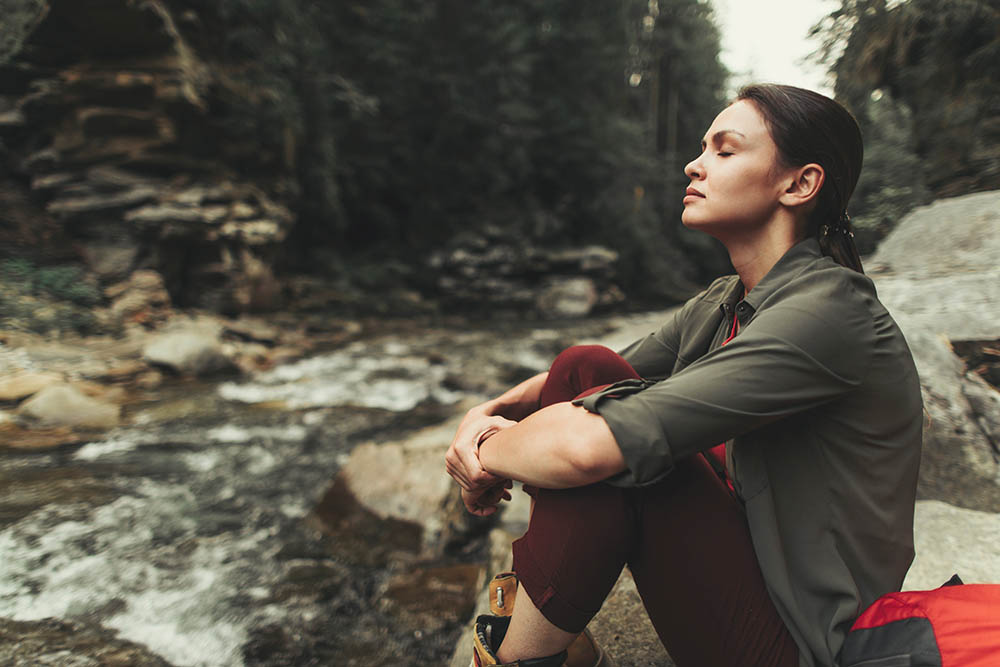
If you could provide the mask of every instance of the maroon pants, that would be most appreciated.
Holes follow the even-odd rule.
[[[569,632],[580,632],[595,615],[616,582],[624,565],[628,565],[650,618],[668,652],[679,666],[756,666],[797,667],[799,652],[769,597],[754,553],[743,507],[700,455],[679,462],[668,476],[656,484],[635,488],[620,488],[602,483],[564,490],[534,489],[535,504],[527,532],[513,544],[514,566],[522,586],[536,606],[551,623]],[[541,406],[572,399],[599,386],[638,375],[627,362],[609,349],[599,346],[575,346],[556,358],[541,394]]]

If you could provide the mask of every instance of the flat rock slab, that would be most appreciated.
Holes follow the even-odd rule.
[[[1000,515],[956,507],[943,502],[931,500],[917,502],[915,517],[915,558],[904,583],[903,590],[924,590],[938,587],[957,572],[965,583],[1000,583]]]
[[[164,334],[151,341],[143,350],[143,357],[148,363],[166,367],[180,374],[200,376],[233,369],[232,361],[225,355],[217,338],[199,330],[192,330]]]
[[[119,424],[121,410],[120,406],[89,397],[70,385],[53,385],[43,389],[22,404],[18,409],[19,413],[37,420],[43,425],[54,426],[65,426],[99,429],[113,428]]]
[[[18,401],[34,394],[46,387],[61,383],[64,379],[59,375],[52,373],[39,373],[27,372],[0,378],[0,401]]]

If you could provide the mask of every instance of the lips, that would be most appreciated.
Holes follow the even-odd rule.
[[[692,187],[688,187],[685,191],[685,196],[694,196],[704,198],[705,196],[704,194]]]

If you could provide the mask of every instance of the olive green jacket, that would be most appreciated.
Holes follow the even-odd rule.
[[[723,277],[685,304],[661,329],[621,351],[644,379],[619,383],[576,402],[605,418],[623,453],[628,470],[606,481],[618,486],[639,486],[655,482],[671,472],[673,462],[727,441],[727,468],[745,509],[757,557],[771,597],[799,647],[802,666],[833,665],[848,628],[862,609],[886,592],[899,589],[913,556],[912,522],[921,446],[922,410],[920,387],[912,356],[898,327],[879,301],[872,280],[823,256],[815,239],[795,245],[746,296],[738,276]],[[740,322],[740,333],[723,347],[735,314]]]

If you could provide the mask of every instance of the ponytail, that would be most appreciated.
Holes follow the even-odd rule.
[[[862,263],[854,239],[854,234],[849,215],[844,211],[834,224],[823,224],[819,226],[817,236],[823,255],[833,258],[837,263],[860,273],[864,273]]]

